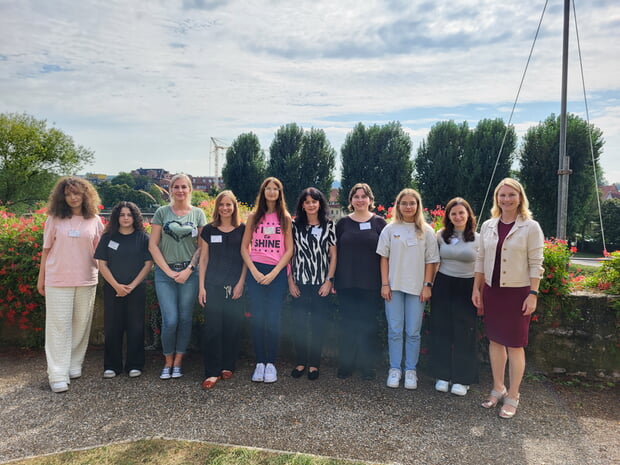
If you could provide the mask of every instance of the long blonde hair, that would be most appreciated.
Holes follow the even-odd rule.
[[[424,234],[424,228],[427,226],[424,218],[422,200],[420,194],[414,189],[410,188],[406,188],[401,190],[395,199],[393,213],[394,211],[394,222],[399,223],[403,223],[404,221],[400,208],[400,201],[405,196],[410,196],[414,197],[417,203],[417,208],[414,217],[414,223],[416,227],[416,234],[418,238],[422,238]]]
[[[520,197],[520,201],[517,210],[519,215],[526,219],[532,219],[532,214],[529,208],[529,202],[522,185],[516,180],[512,178],[504,178],[497,186],[494,191],[494,199],[493,206],[491,210],[491,214],[493,218],[501,217],[502,211],[498,203],[498,191],[503,186],[507,186],[517,191]]]
[[[219,211],[219,207],[225,197],[227,197],[232,201],[234,208],[231,218],[231,225],[236,228],[241,224],[241,222],[237,198],[231,190],[224,190],[218,194],[215,200],[215,204],[214,209],[212,216],[212,220],[211,224],[216,227],[221,225],[221,220]]]

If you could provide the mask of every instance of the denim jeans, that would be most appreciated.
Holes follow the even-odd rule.
[[[275,363],[279,345],[282,307],[285,295],[288,288],[286,267],[284,268],[268,286],[258,284],[249,271],[246,280],[246,284],[250,305],[254,349],[256,357],[256,363]],[[254,264],[261,273],[268,274],[275,266],[254,262]]]
[[[392,291],[392,298],[390,302],[385,301],[385,309],[388,331],[388,343],[390,368],[402,369],[403,340],[404,340],[405,364],[405,370],[416,370],[419,357],[421,336],[420,335],[421,328],[425,303],[421,302],[419,296],[398,291]]]
[[[198,270],[194,270],[185,283],[179,284],[165,274],[160,268],[155,267],[155,287],[162,317],[161,340],[164,355],[182,354],[186,352],[191,336],[193,311],[194,305],[197,301],[198,291]]]

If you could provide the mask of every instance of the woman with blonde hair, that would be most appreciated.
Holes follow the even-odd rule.
[[[199,270],[199,303],[203,308],[202,343],[205,378],[202,384],[203,389],[211,389],[219,379],[232,379],[238,353],[239,329],[242,312],[241,298],[243,293],[247,269],[240,252],[245,226],[241,221],[237,199],[231,190],[224,190],[216,196],[212,222],[203,227],[201,235],[201,250]]]
[[[403,386],[407,389],[417,389],[417,365],[419,357],[421,339],[420,334],[425,303],[430,299],[436,265],[439,261],[438,248],[433,229],[424,221],[422,201],[419,193],[415,189],[405,188],[397,196],[394,203],[394,220],[381,231],[376,251],[380,256],[381,284],[381,296],[385,301],[385,311],[388,329],[389,369],[386,383],[388,387],[395,388],[399,387],[403,368],[405,373]],[[405,357],[403,362],[403,347]]]
[[[198,239],[206,222],[206,217],[202,209],[191,206],[192,184],[190,178],[184,174],[176,174],[170,181],[170,204],[157,209],[153,218],[149,243],[149,250],[155,263],[155,286],[162,318],[161,340],[165,363],[160,375],[160,379],[180,378],[182,374],[182,361],[191,337],[193,309],[198,293],[198,274],[195,270],[199,263],[200,251]]]
[[[262,183],[256,199],[254,208],[248,219],[241,246],[241,254],[250,273],[246,277],[248,294],[250,301],[253,340],[256,357],[256,366],[251,381],[270,383],[277,382],[277,371],[275,365],[278,352],[280,333],[280,318],[287,287],[287,266],[293,254],[292,219],[287,209],[282,182],[274,177],[268,177]]]
[[[354,370],[359,369],[362,378],[368,380],[375,378],[378,347],[378,318],[381,307],[379,292],[381,285],[379,258],[376,252],[377,242],[386,222],[383,218],[373,213],[374,205],[374,195],[369,185],[365,183],[357,183],[351,189],[348,197],[350,214],[339,220],[336,226],[337,256],[337,264],[335,282],[339,303],[340,322],[339,327],[339,338],[340,344],[338,378],[345,379],[351,377]]]
[[[97,214],[100,200],[96,190],[88,181],[77,177],[63,177],[56,183],[49,197],[47,211],[48,217],[45,224],[43,248],[37,286],[39,293],[46,298],[45,350],[47,359],[49,384],[52,391],[57,393],[67,391],[70,379],[80,378],[90,333],[98,276],[97,264],[93,256],[104,228],[101,219]]]
[[[493,377],[493,387],[486,401],[481,404],[485,408],[492,408],[503,401],[499,416],[506,419],[512,418],[516,413],[519,402],[519,389],[525,369],[525,353],[524,348],[527,344],[530,318],[536,308],[539,285],[543,270],[543,258],[544,236],[539,224],[532,219],[527,198],[520,182],[506,177],[497,186],[494,192],[494,203],[491,211],[492,217],[481,226],[480,245],[475,267],[475,275],[472,300],[479,313],[484,316],[484,324],[489,343],[489,353]],[[509,386],[507,390],[504,380],[507,362],[509,366]]]

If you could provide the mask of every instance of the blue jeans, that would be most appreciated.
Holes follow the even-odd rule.
[[[183,354],[185,353],[191,337],[193,309],[198,297],[198,270],[192,273],[185,283],[179,284],[165,274],[160,268],[155,267],[155,287],[162,318],[161,338],[163,355]]]
[[[254,348],[256,357],[256,363],[275,363],[279,345],[281,318],[280,319],[284,298],[288,288],[286,267],[284,268],[272,282],[266,286],[257,283],[249,271],[246,280],[247,291],[250,302],[250,306]],[[275,266],[269,265],[253,262],[257,269],[264,274],[268,274]]]
[[[390,368],[395,368],[400,370],[402,367],[403,341],[405,341],[404,345],[405,353],[405,370],[416,370],[419,357],[421,339],[420,334],[425,303],[421,302],[418,295],[409,294],[399,291],[392,291],[392,298],[390,302],[385,301],[385,308],[388,331],[388,344]]]

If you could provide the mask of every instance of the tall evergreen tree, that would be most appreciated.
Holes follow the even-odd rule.
[[[279,179],[283,184],[288,206],[290,210],[294,203],[298,194],[302,190],[300,176],[301,154],[303,142],[303,128],[299,127],[296,123],[291,123],[281,127],[276,131],[275,136],[270,146],[269,153],[270,154],[267,173],[268,176],[273,176]]]
[[[255,200],[260,185],[266,175],[266,163],[264,154],[260,146],[259,138],[252,132],[239,135],[227,150],[226,155],[226,163],[222,171],[222,176],[226,187],[234,192],[239,201],[252,205]]]
[[[529,129],[524,137],[524,142],[520,154],[520,179],[523,183],[535,218],[539,221],[546,236],[555,236],[557,229],[557,206],[560,118],[552,114],[543,122]],[[588,206],[593,205],[592,199],[598,194],[595,184],[589,135],[591,132],[594,157],[594,168],[601,180],[599,160],[604,142],[601,130],[592,125],[588,128],[587,122],[576,115],[567,114],[566,153],[570,158],[570,168],[572,172],[569,179],[568,201],[567,236],[572,239],[580,232],[591,211]]]
[[[299,173],[299,184],[297,194],[290,198],[294,202],[299,192],[306,187],[315,187],[325,194],[326,198],[329,199],[331,188],[334,178],[334,172],[336,157],[336,152],[327,139],[324,130],[314,128],[304,132],[300,156]]]

